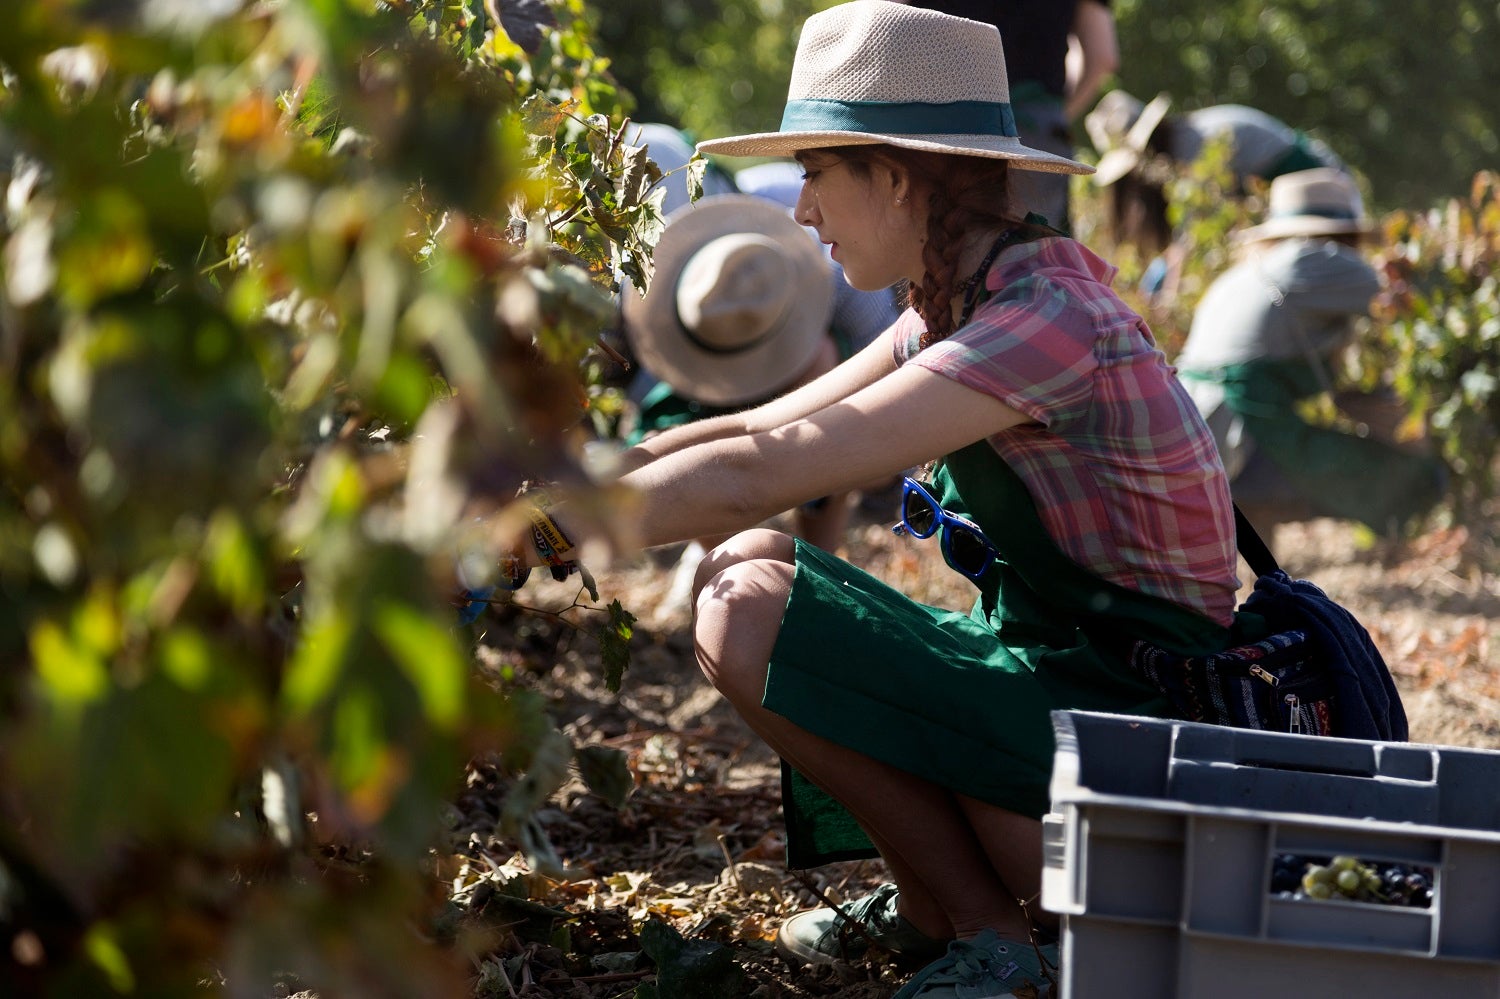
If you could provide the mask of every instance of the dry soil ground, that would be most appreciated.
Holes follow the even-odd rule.
[[[593,640],[564,628],[507,614],[494,620],[485,653],[494,664],[513,666],[549,697],[559,722],[577,742],[604,744],[625,750],[637,785],[632,800],[619,812],[572,786],[540,817],[570,875],[556,880],[530,874],[516,846],[494,835],[493,813],[507,779],[480,768],[460,809],[471,836],[466,877],[482,866],[496,882],[519,876],[533,899],[553,907],[572,931],[565,950],[519,936],[502,944],[478,971],[476,995],[595,998],[630,996],[654,971],[635,956],[642,920],[659,917],[688,938],[727,944],[747,975],[741,996],[886,999],[901,979],[897,969],[877,964],[797,972],[773,956],[767,943],[783,916],[816,902],[815,890],[835,899],[854,896],[883,878],[879,861],[840,864],[797,875],[783,867],[776,761],[707,685],[692,662],[686,610],[665,600],[676,550],[664,550],[594,569],[605,601],[618,597],[639,619],[631,665],[618,696],[605,691]],[[1371,542],[1346,523],[1316,521],[1278,526],[1267,539],[1290,574],[1313,580],[1360,617],[1383,652],[1403,694],[1413,741],[1500,749],[1500,673],[1490,654],[1500,622],[1500,556],[1488,540],[1495,530],[1438,529],[1404,542]],[[847,556],[921,600],[966,609],[973,600],[970,585],[945,567],[933,546],[891,536],[887,518],[861,512],[848,534]],[[550,581],[522,592],[526,601],[564,605],[572,591]]]

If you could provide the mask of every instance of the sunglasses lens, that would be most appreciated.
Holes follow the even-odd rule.
[[[959,526],[952,526],[947,533],[948,550],[955,568],[972,577],[980,575],[985,568],[989,555],[989,550],[982,540],[970,530]]]
[[[933,507],[920,493],[908,490],[903,497],[902,517],[908,529],[916,538],[928,538],[935,532],[937,520],[936,512]]]

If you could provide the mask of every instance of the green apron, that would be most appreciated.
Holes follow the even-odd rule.
[[[1145,638],[1176,653],[1199,654],[1229,647],[1242,636],[1258,637],[1264,623],[1239,615],[1232,630],[1180,605],[1104,581],[1078,565],[1053,543],[1023,482],[986,441],[944,458],[931,483],[944,508],[980,523],[1002,556],[979,582],[980,594],[968,615],[923,605],[826,552],[798,543],[793,587],[770,663],[763,705],[799,727],[959,793],[1032,817],[1046,813],[1054,747],[1050,711],[1065,708],[1167,717],[1170,710],[1158,691],[1128,668],[1127,655],[1134,638]],[[849,813],[800,773],[783,764],[783,796],[790,868],[877,855],[868,838]]]
[[[1295,134],[1294,142],[1283,155],[1261,172],[1261,179],[1269,181],[1286,174],[1311,169],[1326,167],[1327,163],[1312,150],[1307,134],[1299,130]]]

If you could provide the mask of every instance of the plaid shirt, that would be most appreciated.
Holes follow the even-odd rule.
[[[989,442],[1026,484],[1055,543],[1076,562],[1105,579],[1192,608],[1223,624],[1231,620],[1238,585],[1235,532],[1228,484],[1210,432],[1145,324],[1109,289],[1116,270],[1072,239],[1051,237],[1006,248],[986,277],[989,296],[964,328],[918,354],[917,343],[924,324],[908,309],[896,326],[896,361],[914,363],[1000,400],[1028,417],[1030,422],[990,437]]]

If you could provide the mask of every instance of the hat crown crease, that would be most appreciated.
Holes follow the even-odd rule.
[[[775,242],[757,233],[732,233],[708,242],[694,254],[681,271],[676,288],[677,315],[682,327],[696,345],[714,353],[730,353],[752,348],[780,325],[790,311],[793,282],[792,268]]]

